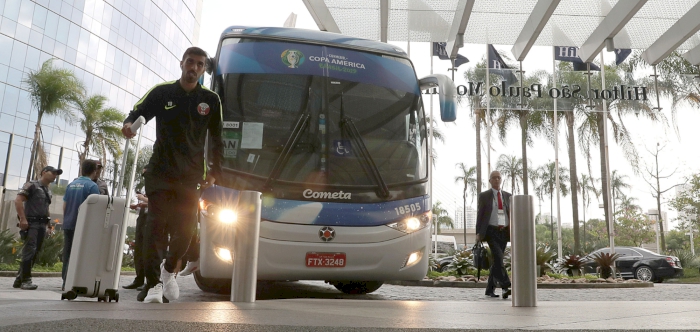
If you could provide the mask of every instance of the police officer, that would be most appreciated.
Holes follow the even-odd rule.
[[[49,188],[49,184],[55,181],[56,177],[62,174],[62,170],[51,166],[47,166],[42,170],[38,181],[31,181],[25,184],[18,194],[15,200],[15,205],[19,220],[20,234],[24,242],[19,271],[13,286],[15,288],[20,288],[26,290],[35,290],[38,286],[33,284],[31,278],[31,270],[37,255],[41,248],[50,219],[49,208],[52,196]]]

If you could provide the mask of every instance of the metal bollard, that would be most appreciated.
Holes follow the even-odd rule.
[[[513,292],[512,301],[512,306],[517,307],[532,307],[537,306],[536,236],[535,235],[535,225],[534,202],[533,196],[529,195],[514,195],[512,198],[512,211],[511,225],[512,288]]]
[[[257,275],[258,251],[261,211],[261,193],[254,191],[242,191],[239,197],[238,214],[238,218],[235,230],[234,242],[232,255],[233,263],[233,268],[230,301],[235,302],[255,302],[256,295]]]

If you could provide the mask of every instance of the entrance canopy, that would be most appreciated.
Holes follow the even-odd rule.
[[[626,49],[642,49],[644,59],[651,65],[657,64],[675,50],[685,51],[683,56],[694,65],[700,65],[700,0],[303,0],[320,30],[345,34],[350,36],[383,41],[447,42],[447,51],[453,59],[463,44],[490,44],[513,45],[512,52],[516,60],[523,60],[533,45],[544,46],[579,46],[578,56],[585,62],[591,62],[604,47]]]

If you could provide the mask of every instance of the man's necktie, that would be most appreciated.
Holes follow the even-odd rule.
[[[502,210],[503,209],[503,205],[500,191],[499,190],[497,195],[498,197],[498,206],[499,210]]]

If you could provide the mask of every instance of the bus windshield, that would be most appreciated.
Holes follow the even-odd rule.
[[[214,85],[222,100],[224,128],[223,134],[225,145],[223,167],[264,179],[268,185],[276,181],[336,186],[380,186],[413,182],[426,179],[427,173],[425,120],[416,79],[410,62],[400,58],[332,47],[256,39],[228,38],[222,44]]]

